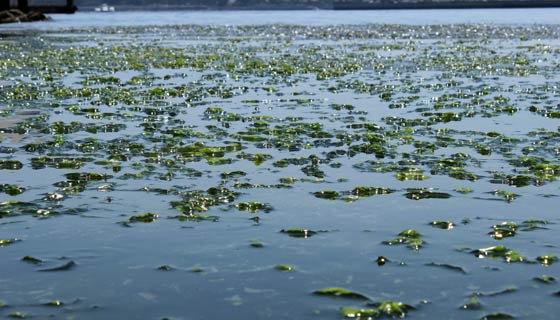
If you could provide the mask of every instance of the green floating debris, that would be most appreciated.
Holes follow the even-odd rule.
[[[405,304],[401,302],[389,301],[384,301],[382,302],[374,303],[373,306],[377,306],[378,310],[388,316],[395,317],[404,318],[409,310],[416,309],[409,305]]]
[[[162,265],[158,267],[157,266],[157,270],[164,271],[170,271],[174,270],[174,268],[168,265]]]
[[[12,318],[22,319],[27,317],[27,314],[20,312],[13,312],[8,315],[11,319]]]
[[[547,275],[544,275],[536,277],[535,276],[534,280],[539,282],[547,284],[551,284],[555,282],[556,282],[556,278]]]
[[[235,206],[238,210],[243,211],[247,211],[251,213],[255,213],[259,211],[263,211],[267,213],[273,210],[272,206],[268,204],[259,202],[241,202],[236,204],[235,205]]]
[[[44,269],[40,269],[36,271],[43,272],[51,272],[64,271],[68,271],[76,267],[77,264],[73,261],[72,260],[62,265],[56,267]]]
[[[22,168],[23,168],[23,164],[20,161],[16,160],[0,160],[0,170],[18,170]]]
[[[374,308],[370,308],[342,307],[340,310],[341,315],[346,318],[349,318],[361,320],[365,320],[385,316],[393,318],[404,318],[410,310],[414,310],[415,308],[409,305],[405,304],[401,302],[387,301],[382,302],[372,303],[368,303],[368,305]]]
[[[468,298],[467,303],[466,303],[460,307],[460,309],[467,310],[479,310],[483,308],[483,306],[482,304],[476,295],[473,295]]]
[[[58,300],[55,300],[48,302],[44,304],[45,306],[56,307],[60,307],[64,305],[64,303],[62,301]]]
[[[535,178],[528,176],[522,175],[512,176],[514,175],[511,175],[507,176],[504,182],[509,185],[517,187],[523,187],[531,185],[531,184],[535,184]]]
[[[379,317],[381,313],[378,309],[374,309],[368,308],[368,309],[352,307],[342,307],[340,310],[341,315],[346,318],[349,318],[361,320],[366,320]]]
[[[307,238],[312,236],[316,234],[318,232],[312,230],[296,228],[292,228],[290,229],[283,229],[279,232],[286,234],[287,234],[291,237],[300,238]]]
[[[68,180],[75,181],[82,181],[86,182],[91,181],[105,181],[113,177],[110,175],[103,174],[97,173],[89,173],[77,172],[75,173],[69,173],[65,174],[65,176]]]
[[[406,172],[397,172],[395,176],[397,180],[402,181],[423,181],[428,179],[429,177],[423,174],[423,172],[421,169],[417,169],[419,170],[415,170]]]
[[[43,261],[40,259],[30,256],[26,256],[21,259],[21,260],[28,263],[35,264],[41,264]]]
[[[250,245],[251,247],[256,248],[263,248],[264,246],[264,244],[260,242],[252,242]]]
[[[150,223],[155,221],[160,217],[155,213],[143,213],[145,214],[136,215],[129,218],[128,222],[133,222]]]
[[[509,191],[501,190],[495,190],[491,192],[490,193],[503,199],[504,201],[511,202],[518,198],[520,195],[514,193]]]
[[[383,241],[382,243],[388,245],[395,245],[406,244],[410,248],[417,251],[423,246],[424,242],[421,238],[422,235],[417,231],[412,229],[408,229],[403,231],[398,234],[398,237],[392,240]]]
[[[226,204],[234,202],[239,193],[223,187],[212,187],[204,191],[202,190],[195,190],[187,191],[182,195],[183,199],[178,201],[172,201],[171,206],[182,213],[188,215],[208,211],[210,207]]]
[[[0,184],[0,193],[2,192],[11,196],[15,196],[20,194],[26,191],[26,188],[15,185],[5,184]]]
[[[534,219],[530,219],[522,222],[520,226],[520,230],[523,231],[531,231],[537,229],[548,229],[543,225],[547,225],[551,223],[550,222],[545,220]]]
[[[496,258],[503,258],[505,262],[509,263],[516,262],[527,262],[527,259],[520,255],[517,251],[509,249],[502,245],[494,246],[486,248],[476,249],[478,250],[470,251],[478,258],[482,258],[487,257],[495,259]]]
[[[493,230],[489,233],[491,237],[497,240],[500,240],[507,237],[511,237],[515,236],[519,226],[517,223],[513,222],[503,222],[503,223],[496,225],[492,226]]]
[[[436,192],[429,189],[408,189],[408,193],[405,193],[405,197],[411,200],[433,199],[447,199],[451,197],[451,195],[447,193],[441,192]]]
[[[326,296],[338,297],[351,299],[366,300],[370,300],[368,297],[362,294],[354,292],[344,288],[336,287],[329,287],[327,288],[321,289],[313,292],[313,294],[317,295]]]
[[[224,172],[220,174],[220,177],[225,180],[226,179],[236,179],[247,175],[247,173],[242,171],[234,171],[230,172]]]
[[[280,178],[279,181],[284,184],[293,184],[297,182],[298,180],[297,178],[291,177],[287,177],[285,178]]]
[[[12,239],[0,239],[0,247],[2,247],[10,245],[16,242],[22,241],[20,239],[14,238]]]
[[[377,195],[385,195],[393,192],[395,191],[389,188],[376,187],[362,186],[358,186],[351,191],[352,195],[354,195],[360,197],[367,197]]]
[[[466,194],[471,193],[474,191],[470,188],[466,187],[462,188],[457,188],[453,190],[459,193]]]
[[[193,222],[210,221],[215,222],[219,221],[220,217],[218,216],[211,215],[195,214],[185,214],[183,213],[178,215],[170,218],[174,219],[178,219],[180,221],[188,221]]]
[[[432,221],[430,224],[431,226],[436,228],[448,230],[454,228],[455,224],[451,221]]]
[[[340,195],[338,192],[330,190],[324,190],[322,191],[314,192],[313,195],[317,198],[329,200],[336,200]]]
[[[558,257],[556,255],[550,254],[552,255],[545,255],[539,256],[535,259],[543,265],[546,266],[552,265],[554,263],[558,261]]]
[[[492,226],[493,231],[489,234],[495,239],[500,240],[507,237],[512,237],[516,235],[518,230],[523,231],[532,231],[536,229],[547,229],[542,226],[550,223],[548,221],[532,219],[524,221],[520,224],[513,222],[505,222]]]
[[[292,265],[286,264],[279,264],[274,267],[277,271],[278,270],[286,272],[290,272],[294,271],[294,267]]]

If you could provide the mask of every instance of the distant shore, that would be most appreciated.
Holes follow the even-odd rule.
[[[321,7],[305,5],[279,5],[275,6],[269,5],[247,6],[220,6],[174,5],[165,5],[160,4],[156,5],[141,6],[129,5],[115,5],[116,11],[174,11],[178,10],[183,11],[210,11],[247,10],[247,11],[254,10],[268,10],[272,11],[277,10],[332,10],[332,7]],[[80,6],[78,11],[85,12],[94,11],[95,7],[93,6]]]
[[[399,9],[474,9],[497,8],[535,8],[560,7],[560,1],[556,0],[525,0],[521,1],[511,0],[483,1],[450,1],[427,1],[405,2],[391,2],[387,1],[379,2],[353,1],[334,1],[333,6],[333,10],[376,10]]]
[[[493,1],[473,0],[455,1],[451,0],[439,1],[423,0],[425,1],[407,1],[409,2],[380,0],[375,1],[359,0],[336,0],[331,2],[317,3],[293,3],[277,4],[265,3],[245,5],[236,4],[226,5],[192,5],[186,4],[176,5],[156,4],[144,6],[136,5],[123,5],[113,4],[117,11],[137,11],[152,10],[157,11],[180,10],[194,11],[209,10],[216,10],[220,11],[225,10],[387,10],[410,9],[467,9],[490,8],[535,8],[560,7],[560,0],[497,0]],[[90,11],[94,11],[95,6],[80,6],[79,10],[85,12]]]

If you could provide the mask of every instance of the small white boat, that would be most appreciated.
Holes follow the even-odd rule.
[[[114,6],[110,6],[106,4],[101,4],[101,6],[95,8],[94,11],[97,12],[114,12],[115,10]]]

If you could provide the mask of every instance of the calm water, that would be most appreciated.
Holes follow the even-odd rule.
[[[342,319],[341,307],[376,309],[381,301],[401,302],[414,307],[405,317],[415,319],[476,319],[499,314],[522,319],[555,319],[558,309],[560,271],[553,255],[560,255],[558,206],[560,166],[559,102],[560,10],[556,9],[506,10],[187,12],[121,12],[106,14],[55,15],[52,22],[2,26],[7,32],[0,40],[0,258],[0,317],[10,318],[26,315],[35,319],[251,319]],[[368,298],[319,296],[312,292],[331,287],[343,287]],[[313,231],[309,237],[292,237],[284,231],[294,228]],[[145,223],[134,220],[144,213],[156,213],[160,218]],[[398,238],[401,231],[416,229],[422,237]],[[290,272],[277,269],[284,264],[294,269]],[[378,265],[378,256],[390,261]]]
[[[461,10],[385,10],[363,11],[329,11],[325,10],[309,11],[180,11],[142,12],[116,12],[103,14],[92,12],[78,12],[72,15],[53,14],[52,21],[25,26],[11,25],[3,25],[2,28],[33,28],[46,30],[64,28],[77,28],[119,26],[164,25],[192,24],[207,25],[295,24],[306,25],[373,24],[371,23],[416,25],[437,24],[456,24],[469,23],[530,25],[537,24],[556,24],[560,19],[560,8],[547,8],[545,9],[483,9]]]

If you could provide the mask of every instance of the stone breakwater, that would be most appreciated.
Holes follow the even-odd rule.
[[[9,23],[24,22],[43,21],[51,19],[41,12],[37,11],[32,11],[25,13],[17,9],[9,9],[11,10],[0,11],[0,23]]]

